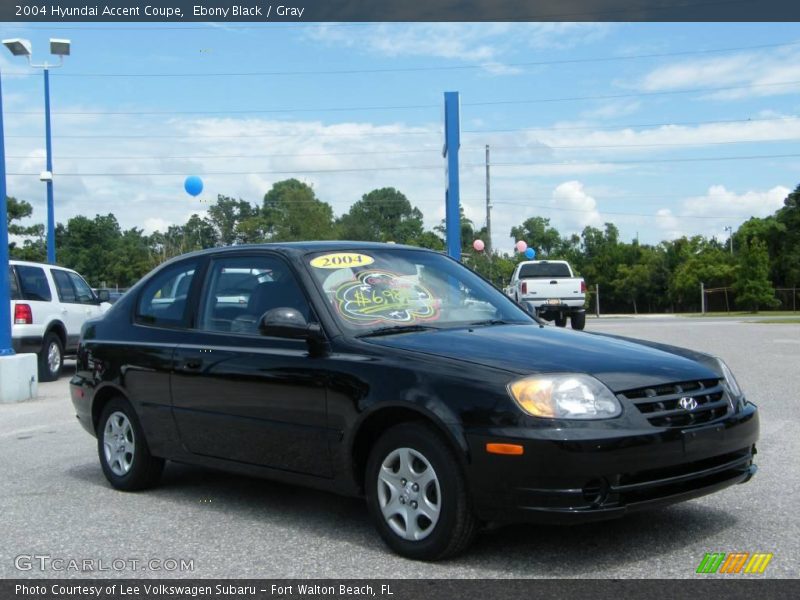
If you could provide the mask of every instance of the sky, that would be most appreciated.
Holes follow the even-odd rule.
[[[492,239],[496,250],[512,251],[511,228],[534,216],[546,217],[565,235],[610,222],[619,228],[622,239],[651,243],[696,234],[723,239],[749,217],[771,215],[800,181],[800,24],[629,23],[301,24],[0,24],[0,37],[31,39],[35,63],[48,60],[48,38],[71,38],[73,51],[62,68],[50,71],[56,219],[60,223],[75,215],[115,214],[123,228],[138,227],[149,233],[206,211],[219,193],[259,204],[273,183],[293,176],[307,183],[340,215],[364,194],[378,187],[395,187],[423,212],[427,228],[438,225],[444,216],[443,91],[458,91],[461,99],[461,202],[477,229],[486,223],[485,145],[491,148]],[[46,222],[45,186],[38,178],[45,165],[43,75],[0,47],[9,194],[34,205],[33,222]],[[198,198],[187,195],[182,184],[188,175],[200,175],[206,187]]]

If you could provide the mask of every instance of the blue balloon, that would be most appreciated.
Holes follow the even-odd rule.
[[[184,183],[184,187],[187,193],[193,196],[198,196],[202,192],[203,188],[203,183],[201,178],[196,176],[190,176],[186,178]]]
[[[526,258],[530,259],[534,259],[536,255],[536,251],[532,248],[528,247],[525,252],[525,254]]]

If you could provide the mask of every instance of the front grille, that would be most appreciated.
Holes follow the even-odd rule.
[[[726,416],[732,407],[719,379],[710,379],[641,388],[617,394],[620,399],[626,399],[633,403],[652,425],[659,427],[680,428],[709,423]],[[680,403],[684,397],[695,401],[697,406],[692,409],[683,408]]]

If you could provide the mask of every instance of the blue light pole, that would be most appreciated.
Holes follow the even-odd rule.
[[[10,356],[14,354],[11,335],[10,292],[9,269],[8,230],[6,188],[6,178],[2,97],[2,78],[0,73],[0,356]]]
[[[460,130],[460,98],[458,92],[445,92],[445,143],[443,154],[447,161],[446,220],[446,246],[447,254],[457,260],[461,260],[461,231],[460,208],[459,169]]]
[[[45,116],[46,150],[46,171],[42,174],[41,179],[46,182],[47,190],[47,261],[52,264],[56,262],[55,239],[55,228],[53,182],[52,148],[51,131],[49,81],[49,69],[62,66],[64,56],[70,55],[71,42],[67,40],[50,38],[50,53],[59,56],[59,61],[57,65],[51,65],[46,62],[42,64],[32,64],[31,59],[32,52],[30,41],[22,39],[15,39],[3,40],[3,44],[9,49],[14,56],[25,56],[30,66],[36,68],[42,68],[44,72]]]

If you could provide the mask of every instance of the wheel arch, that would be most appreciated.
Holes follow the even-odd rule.
[[[469,459],[467,441],[459,427],[454,427],[455,423],[448,423],[432,411],[420,405],[409,403],[396,403],[392,404],[381,404],[363,414],[348,447],[348,455],[352,478],[357,488],[363,492],[365,471],[371,448],[384,432],[391,427],[402,423],[417,422],[429,425],[440,434],[453,451],[462,467],[466,467]]]
[[[52,332],[56,334],[59,338],[61,342],[63,351],[66,351],[67,338],[67,334],[66,327],[62,321],[58,320],[55,320],[50,322],[47,326],[43,337]]]
[[[91,409],[91,415],[93,427],[96,433],[100,417],[104,408],[109,401],[116,397],[121,397],[128,401],[130,401],[123,390],[112,384],[108,384],[98,387],[94,392]]]

